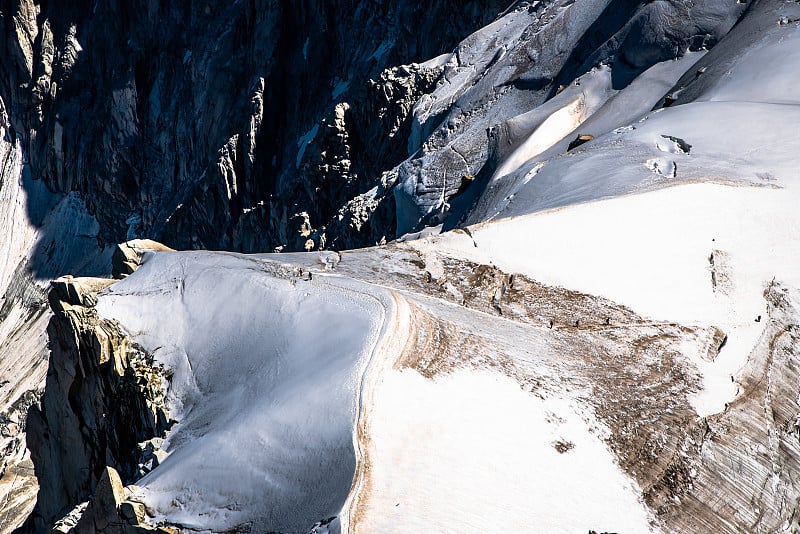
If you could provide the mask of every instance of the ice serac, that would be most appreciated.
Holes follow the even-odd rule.
[[[397,234],[417,230],[422,225],[438,224],[453,213],[454,224],[466,216],[481,189],[558,143],[612,99],[627,100],[626,106],[617,106],[616,124],[605,124],[606,131],[633,122],[658,102],[693,62],[677,60],[686,56],[697,58],[693,51],[704,51],[719,43],[748,7],[744,4],[711,1],[694,2],[689,11],[683,2],[576,2],[568,1],[518,3],[504,16],[461,42],[445,64],[445,70],[434,91],[420,99],[415,106],[410,158],[392,171],[398,184],[394,191],[397,208]],[[451,198],[464,192],[466,186],[474,191],[454,204]],[[638,84],[637,97],[625,98],[627,88]],[[473,223],[488,215],[483,209]]]
[[[784,178],[793,182],[796,144],[793,133],[793,118],[785,122],[778,118],[795,112],[796,95],[788,86],[798,78],[793,60],[787,65],[776,64],[776,59],[798,43],[797,28],[775,23],[785,18],[796,17],[797,6],[780,2],[761,2],[750,8],[737,25],[709,52],[689,54],[679,61],[663,62],[649,69],[611,99],[581,126],[581,132],[593,135],[592,142],[575,150],[568,150],[569,138],[562,140],[551,149],[531,157],[504,177],[494,176],[469,215],[468,222],[477,223],[496,216],[506,217],[563,207],[567,205],[685,183],[707,182],[748,184],[769,187]],[[656,108],[652,111],[634,103],[637,99]],[[666,90],[662,98],[652,98]]]

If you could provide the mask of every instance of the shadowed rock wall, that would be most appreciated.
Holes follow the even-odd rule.
[[[394,234],[393,206],[387,203],[376,217],[380,224],[363,225],[362,201],[345,208],[349,200],[379,184],[381,173],[405,159],[410,106],[428,88],[433,75],[409,71],[380,76],[385,67],[419,61],[451,49],[461,38],[495,18],[505,2],[443,0],[415,5],[400,1],[362,2],[347,0],[328,2],[260,0],[179,3],[138,0],[119,2],[0,1],[0,95],[6,103],[16,132],[24,138],[34,178],[42,178],[52,191],[78,191],[100,223],[100,241],[111,244],[133,237],[152,237],[177,248],[205,248],[252,251],[364,245]]]

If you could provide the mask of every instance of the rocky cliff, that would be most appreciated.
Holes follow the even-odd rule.
[[[295,2],[265,1],[207,2],[181,5],[138,0],[115,5],[86,1],[69,3],[7,0],[0,5],[0,93],[30,158],[31,174],[59,193],[78,192],[100,224],[100,240],[113,244],[132,237],[153,237],[175,247],[241,250],[303,249],[310,238],[315,248],[363,245],[393,237],[394,217],[391,205],[366,206],[354,198],[381,184],[381,174],[406,158],[411,106],[442,71],[421,67],[384,70],[449,51],[463,36],[491,21],[504,6],[502,2],[435,2],[417,6],[402,2]],[[373,223],[366,225],[364,211],[379,211]]]
[[[97,292],[113,283],[112,279],[75,279],[67,277],[54,280],[49,298],[54,314],[48,327],[48,335],[52,341],[46,385],[40,403],[28,412],[27,425],[28,444],[40,483],[36,509],[27,522],[32,531],[45,531],[77,504],[99,496],[98,485],[109,467],[119,472],[123,481],[130,482],[142,476],[144,442],[162,436],[171,422],[163,404],[163,373],[143,351],[114,322],[99,318],[94,309]]]

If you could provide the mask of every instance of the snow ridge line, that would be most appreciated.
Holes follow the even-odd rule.
[[[382,297],[374,295],[368,295],[380,301],[386,313],[383,324],[375,345],[364,367],[356,395],[357,410],[353,440],[356,457],[356,467],[351,488],[340,515],[341,527],[342,532],[357,532],[361,505],[364,498],[366,474],[368,470],[365,445],[369,440],[367,425],[367,412],[373,392],[384,371],[392,367],[397,357],[410,340],[410,307],[406,299],[395,292],[387,289],[387,294]]]

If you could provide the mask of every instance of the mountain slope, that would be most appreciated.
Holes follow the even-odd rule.
[[[0,66],[0,92],[31,163],[32,175],[60,194],[78,191],[100,224],[99,235],[105,244],[137,237],[155,238],[175,247],[259,251],[283,247],[301,251],[310,235],[299,234],[312,228],[315,249],[336,240],[338,247],[373,244],[383,236],[391,239],[391,212],[377,214],[376,228],[363,228],[354,207],[344,209],[347,202],[380,182],[380,175],[407,156],[400,131],[408,129],[408,108],[427,87],[431,73],[412,70],[383,73],[384,69],[448,51],[465,35],[492,20],[505,5],[501,2],[436,2],[418,6],[396,1],[374,3],[345,0],[320,4],[313,2],[246,1],[177,5],[148,0],[125,2],[115,6],[84,0],[67,5],[39,0],[12,1],[0,2],[0,44],[4,60]],[[342,225],[337,217],[342,209],[356,221]]]
[[[0,354],[14,387],[0,390],[13,427],[10,472],[29,470],[19,421],[44,378],[45,324],[50,323],[48,385],[29,417],[27,439],[40,481],[39,503],[23,530],[49,529],[59,518],[60,531],[142,532],[159,528],[206,532],[544,531],[767,532],[798,530],[798,367],[800,227],[797,157],[800,3],[776,0],[663,2],[518,2],[443,55],[493,9],[435,3],[420,29],[455,12],[440,41],[412,31],[418,10],[389,3],[347,4],[353,10],[233,2],[223,16],[198,4],[186,12],[144,2],[128,27],[109,37],[99,26],[112,12],[73,12],[56,26],[53,7],[22,2],[3,23],[6,47],[18,47],[0,82],[11,113],[3,128],[2,237]],[[246,254],[205,251],[164,252],[138,240],[118,249],[116,273],[124,280],[58,279],[49,292],[52,313],[45,308],[44,279],[68,272],[108,275],[114,240],[141,235],[163,238],[173,245],[264,252],[384,244],[353,250]],[[156,31],[153,20],[165,13],[196,32],[148,51],[131,30]],[[61,86],[97,78],[112,89],[90,106]],[[30,509],[31,476],[20,493],[6,476],[6,517]],[[91,110],[90,135],[48,108]],[[320,30],[303,42],[273,28],[278,22]],[[56,90],[31,109],[22,104],[55,79]],[[110,41],[129,51],[104,64]],[[332,48],[330,62],[316,62],[314,48]],[[429,61],[386,68],[424,52]],[[38,69],[43,83],[15,84]],[[313,68],[324,82],[312,88]]]

